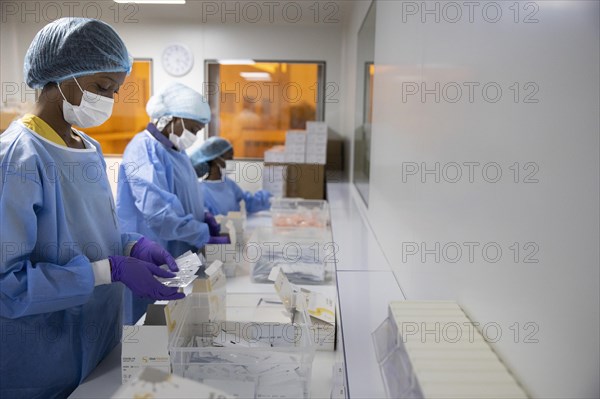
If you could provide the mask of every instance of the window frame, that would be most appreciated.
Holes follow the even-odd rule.
[[[221,83],[219,67],[221,65],[217,59],[206,59],[204,62],[204,93],[211,110],[211,114],[214,116],[206,127],[205,138],[217,136],[217,132],[220,131],[220,118],[221,90],[220,92]],[[326,79],[326,61],[304,60],[268,59],[251,59],[256,63],[276,63],[299,64],[317,64],[317,100],[315,114],[316,121],[325,121],[325,109],[326,103],[325,99]],[[242,158],[234,157],[236,159],[247,161],[263,161],[265,158],[246,157]],[[218,89],[216,95],[211,95],[209,88],[216,82]],[[211,70],[215,70],[212,73],[216,75],[216,81],[210,81]],[[233,64],[237,66],[243,64]]]

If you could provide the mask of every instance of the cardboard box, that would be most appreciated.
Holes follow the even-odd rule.
[[[293,198],[316,199],[324,199],[325,191],[325,170],[324,165],[310,164],[290,164],[286,170],[286,196]]]
[[[265,164],[265,170],[276,167],[284,167],[276,170],[284,175],[285,193],[285,197],[311,199],[324,199],[325,191],[325,166],[317,164],[295,163],[286,163],[282,164]]]

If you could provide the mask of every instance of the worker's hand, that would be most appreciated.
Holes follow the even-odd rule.
[[[160,283],[154,276],[169,278],[176,276],[172,273],[162,269],[156,265],[148,262],[131,257],[119,256],[109,256],[109,260],[111,267],[111,278],[113,282],[119,281],[126,285],[136,295],[156,300],[174,300],[184,298],[185,294],[177,292],[177,287],[168,287]]]
[[[259,199],[260,208],[263,210],[269,210],[271,206],[270,199],[273,195],[269,192],[265,190],[260,190],[255,194],[255,198]]]
[[[167,264],[170,270],[174,272],[179,271],[178,267],[174,258],[159,244],[142,236],[133,246],[131,250],[130,256],[140,260],[152,263],[158,266],[165,264]]]
[[[209,231],[210,236],[219,236],[221,227],[214,217],[210,212],[205,212],[205,216],[204,220],[207,225],[208,225]]]

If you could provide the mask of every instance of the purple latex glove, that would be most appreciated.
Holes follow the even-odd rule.
[[[219,225],[213,215],[209,212],[205,212],[205,215],[204,222],[208,225],[209,231],[210,236],[218,236],[220,233],[220,223]]]
[[[155,265],[160,266],[164,264],[167,264],[170,270],[175,272],[179,271],[178,267],[174,258],[159,244],[145,237],[141,237],[133,246],[131,250],[130,256],[137,259],[155,264]]]
[[[207,244],[230,244],[231,242],[229,236],[211,236]]]
[[[126,285],[136,295],[156,300],[172,300],[181,299],[185,297],[184,293],[179,293],[176,287],[167,287],[154,278],[155,275],[160,277],[169,278],[174,277],[174,274],[162,269],[156,265],[132,257],[120,256],[109,256],[109,260],[111,267],[111,278],[113,282],[119,281]]]

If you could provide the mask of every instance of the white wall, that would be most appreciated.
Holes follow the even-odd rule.
[[[497,23],[486,22],[481,12],[489,2],[479,3],[470,23],[468,9],[464,8],[461,21],[450,23],[457,11],[446,8],[437,24],[429,14],[423,24],[420,14],[402,14],[409,6],[421,8],[425,2],[378,1],[377,8],[375,93],[370,194],[368,217],[408,299],[456,299],[474,320],[488,326],[487,337],[493,340],[497,326],[503,334],[493,346],[535,398],[598,397],[599,353],[599,120],[599,3],[594,1],[519,2],[519,23],[514,23],[513,2],[496,2],[503,15]],[[432,95],[402,97],[411,81],[432,88],[437,83],[457,82],[463,89],[463,99],[452,104],[456,91],[442,92],[438,103]],[[440,164],[440,183],[431,175],[401,175],[415,165],[421,170],[424,163],[429,170]],[[481,87],[493,81],[503,89],[501,100],[492,104],[493,90],[483,99]],[[503,174],[495,184],[495,168],[482,175],[482,166],[495,161]],[[464,82],[480,82],[471,103]],[[479,162],[471,184],[465,162]],[[435,250],[423,259],[411,244]],[[537,87],[536,103],[524,103],[524,96]],[[516,104],[510,87],[518,81],[521,95]],[[537,248],[536,263],[524,263],[525,257]],[[538,23],[522,23],[535,10]],[[518,162],[520,170],[517,184],[511,165]],[[455,162],[462,167],[462,178],[453,184],[457,171]],[[430,9],[445,6],[444,2],[426,2]],[[478,245],[470,262],[467,245]],[[486,19],[495,19],[494,9],[488,6]],[[532,171],[537,182],[523,182]],[[462,256],[456,263],[456,245],[462,249]],[[501,247],[502,257],[496,261],[495,247]],[[515,258],[515,241],[521,246],[516,262]],[[487,243],[487,259],[481,251]],[[352,45],[352,38],[345,37],[346,44]]]

